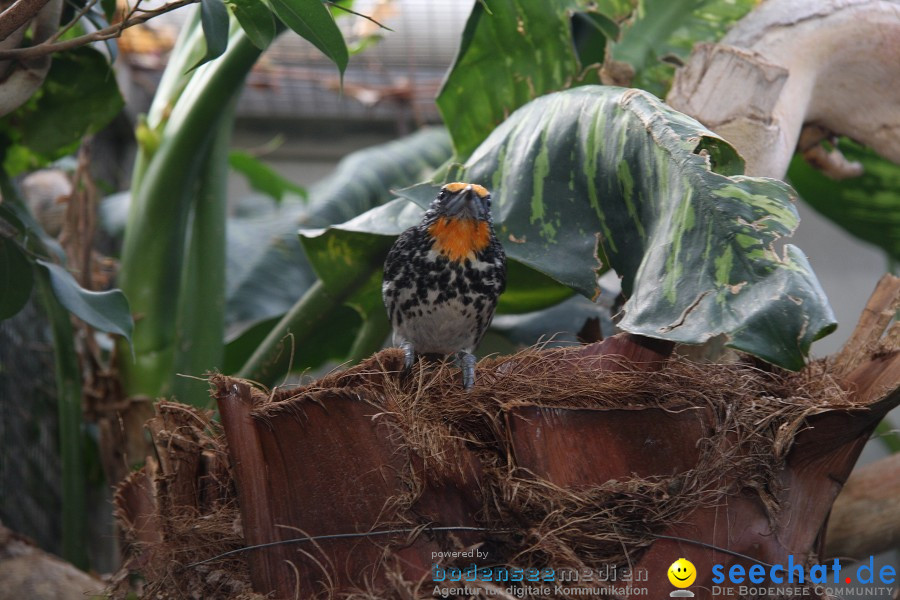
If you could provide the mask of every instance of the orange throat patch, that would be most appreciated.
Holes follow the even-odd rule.
[[[461,219],[442,217],[428,227],[428,231],[434,240],[433,248],[440,253],[455,261],[461,261],[467,258],[474,259],[476,253],[486,248],[490,241],[490,230],[487,222],[473,219]]]

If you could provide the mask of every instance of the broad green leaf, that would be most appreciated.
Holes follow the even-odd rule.
[[[331,14],[320,0],[271,0],[271,4],[277,16],[283,21],[286,26],[321,50],[325,55],[335,63],[342,75],[346,68],[349,58],[346,43]]]
[[[101,331],[120,335],[130,342],[134,324],[126,297],[121,291],[117,289],[101,292],[95,292],[83,289],[64,267],[42,260],[37,260],[38,264],[44,268],[48,274],[53,292],[60,304],[84,322]]]
[[[574,86],[599,82],[597,67],[586,69],[579,62],[572,39],[571,11],[586,11],[591,4],[585,0],[487,0],[475,3],[464,30],[459,51],[439,93],[436,102],[451,135],[457,156],[467,157],[488,134],[512,112],[530,100],[545,93]]]
[[[33,275],[33,268],[25,254],[14,240],[0,236],[0,320],[8,318],[18,313],[27,302],[31,294],[34,282]]]
[[[463,178],[487,185],[493,192],[502,240],[510,235],[526,243],[506,245],[508,255],[591,297],[597,293],[596,272],[610,265],[622,278],[622,288],[628,298],[619,327],[633,333],[687,343],[701,343],[721,333],[729,337],[729,345],[787,368],[800,369],[811,342],[835,329],[831,308],[803,254],[790,245],[779,254],[774,242],[792,233],[798,222],[791,187],[777,180],[723,175],[741,168],[739,156],[724,141],[692,119],[673,110],[646,92],[592,85],[545,96],[520,109],[490,135],[467,162]],[[710,168],[710,156],[717,158],[716,172]],[[598,245],[603,265],[593,250]]]
[[[276,34],[275,20],[270,10],[262,0],[227,0],[227,4],[252,43],[261,50],[265,50],[273,40]]]
[[[249,184],[252,188],[273,198],[277,202],[281,202],[286,193],[292,193],[304,198],[308,197],[307,190],[283,177],[273,169],[248,153],[240,151],[233,151],[229,153],[228,160],[231,168],[245,176]]]
[[[34,99],[4,119],[5,125],[0,125],[0,130],[4,130],[6,150],[4,166],[9,175],[14,175],[24,170],[37,168],[74,150],[83,136],[97,131],[111,121],[121,110],[123,103],[114,75],[106,58],[93,48],[84,47],[55,55],[44,84]]]
[[[895,261],[900,262],[900,166],[882,158],[873,151],[843,138],[840,142],[840,149],[849,160],[860,162],[864,168],[863,176],[837,181],[831,179],[812,167],[800,155],[793,159],[787,177],[803,199],[815,209],[855,236],[880,247]]]
[[[190,70],[195,69],[205,63],[215,59],[222,55],[227,48],[229,35],[229,22],[228,11],[223,0],[200,0],[200,14],[202,29],[206,44],[206,53]]]

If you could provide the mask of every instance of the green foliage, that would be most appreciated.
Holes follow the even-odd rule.
[[[543,2],[527,2],[523,0],[487,0],[474,6],[463,33],[460,50],[437,98],[437,104],[450,131],[458,158],[466,158],[487,135],[516,109],[540,95],[574,87],[599,83],[600,63],[609,64],[611,59],[628,65],[635,73],[635,84],[663,97],[667,90],[674,70],[667,58],[685,59],[694,42],[717,39],[733,23],[755,5],[755,0],[619,0],[596,2],[584,0],[550,0]]]
[[[231,219],[228,228],[228,273],[227,318],[232,334],[226,349],[226,372],[234,372],[243,365],[278,322],[318,279],[297,236],[297,228],[338,223],[392,200],[391,189],[407,186],[431,172],[450,157],[449,139],[444,129],[428,128],[401,139],[352,153],[342,160],[333,174],[311,188],[309,204],[286,203],[269,215]],[[294,369],[316,368],[328,360],[344,360],[369,316],[360,304],[355,308],[341,307],[319,322],[309,336],[318,343],[296,348],[293,364]],[[377,318],[386,323],[378,294]]]
[[[574,85],[600,83],[597,69],[586,69],[579,62],[571,37],[570,10],[585,10],[587,2],[578,0],[547,0],[540,2],[521,0],[486,0],[474,5],[464,30],[458,54],[436,99],[438,107],[451,135],[457,156],[467,157],[489,133],[516,109],[537,96]]]
[[[629,64],[636,74],[632,84],[662,97],[666,94],[674,75],[675,63],[685,61],[697,42],[719,40],[731,25],[741,18],[756,6],[758,0],[645,0],[629,27],[623,29],[623,34],[611,47],[612,58]]]
[[[883,249],[893,261],[900,262],[900,166],[880,157],[873,151],[849,140],[842,139],[838,145],[848,160],[860,162],[865,170],[862,176],[838,181],[833,180],[812,167],[800,156],[796,156],[790,166],[787,177],[802,198],[814,208],[853,235]]]
[[[121,110],[123,103],[114,75],[105,57],[94,49],[84,47],[56,55],[43,86],[27,103],[0,121],[0,154],[3,158],[3,169],[8,176],[42,167],[51,161],[73,152],[84,135],[97,131],[111,121]]]
[[[11,239],[0,237],[0,291],[0,320],[8,318],[19,312],[25,305],[30,297],[34,280],[32,267],[21,248]]]
[[[307,199],[307,191],[302,187],[284,178],[276,171],[248,153],[240,151],[231,151],[228,156],[228,162],[231,168],[245,176],[249,184],[253,189],[269,196],[279,203],[283,200],[285,194],[292,194]]]
[[[270,10],[262,0],[228,0],[227,5],[253,44],[258,48],[262,50],[266,49],[273,40],[276,34],[275,20]]]
[[[222,0],[200,0],[200,17],[206,45],[206,54],[191,68],[193,69],[222,55],[227,47],[229,34],[229,20],[228,11]]]
[[[62,306],[83,321],[100,331],[120,335],[130,343],[134,325],[127,299],[119,289],[100,292],[95,292],[83,289],[65,268],[50,262],[38,259],[37,262],[47,273],[52,291]]]
[[[349,59],[349,55],[345,41],[332,16],[321,0],[270,0],[273,10],[286,26],[314,45],[337,65],[339,72],[343,75]]]

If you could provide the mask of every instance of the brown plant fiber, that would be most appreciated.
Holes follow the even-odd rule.
[[[404,466],[397,475],[401,483],[368,530],[423,528],[415,535],[406,534],[372,541],[384,549],[379,568],[355,579],[321,558],[324,551],[315,543],[301,544],[318,565],[299,570],[297,576],[319,580],[312,588],[322,597],[389,598],[431,597],[432,584],[399,566],[397,550],[416,536],[443,550],[461,550],[475,543],[490,557],[490,565],[542,569],[597,569],[610,564],[628,567],[662,532],[699,507],[714,507],[730,495],[750,492],[761,500],[772,523],[781,518],[777,476],[795,437],[810,416],[824,411],[855,408],[822,361],[798,373],[762,370],[749,364],[698,364],[675,358],[646,371],[627,364],[601,371],[576,348],[548,350],[529,349],[510,356],[483,360],[478,367],[478,385],[468,393],[461,390],[458,369],[447,363],[417,363],[411,374],[400,374],[401,356],[397,350],[384,350],[354,368],[332,374],[303,387],[269,392],[253,388],[251,414],[261,430],[276,426],[279,418],[307,421],[310,409],[326,408],[336,396],[368,404],[372,421],[385,430]],[[117,498],[120,518],[132,542],[130,568],[146,577],[143,598],[252,598],[245,553],[229,555],[198,566],[187,566],[245,545],[223,434],[210,416],[173,403],[162,403],[153,430],[159,458],[122,488]],[[684,429],[697,432],[684,456],[658,456],[672,463],[668,473],[660,473],[652,451],[610,479],[581,483],[558,474],[567,472],[520,463],[530,456],[519,427],[533,427],[535,413],[551,418],[568,413],[602,419],[627,412],[656,411],[674,436]],[[425,497],[444,486],[463,486],[472,504],[466,523],[437,521]],[[137,476],[153,482],[144,499],[154,505],[153,518],[130,515],[126,490],[134,492]],[[562,457],[588,470],[605,465],[608,455]],[[477,535],[429,530],[428,526],[472,525],[488,530]],[[216,375],[211,380],[218,394],[235,380]],[[298,585],[296,597],[307,597]]]

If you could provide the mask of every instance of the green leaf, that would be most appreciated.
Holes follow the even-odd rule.
[[[15,122],[19,123],[22,138],[16,141],[31,154],[30,164],[18,166],[32,168],[60,157],[71,151],[84,135],[95,132],[111,121],[121,110],[123,103],[114,75],[106,58],[94,49],[84,47],[56,55],[37,101],[24,107],[21,112],[16,113]]]
[[[838,181],[831,179],[812,167],[800,156],[794,157],[788,172],[788,178],[803,199],[815,209],[858,238],[881,247],[895,261],[900,261],[900,166],[882,158],[873,151],[849,140],[843,139],[839,143],[840,149],[848,160],[860,162],[865,170],[862,176]]]
[[[460,49],[439,93],[436,102],[451,135],[457,156],[466,157],[500,123],[513,111],[534,98],[546,93],[574,86],[600,82],[596,67],[583,71],[572,40],[571,11],[585,9],[589,3],[577,0],[485,0],[474,5],[462,35]]]
[[[274,18],[270,10],[262,0],[227,0],[227,4],[252,43],[261,50],[265,50],[276,36],[276,30]]]
[[[571,16],[572,37],[578,59],[582,65],[601,64],[605,61],[607,44],[617,39],[619,35],[619,28],[615,21],[600,13],[588,12],[576,12]]]
[[[304,198],[308,196],[306,189],[290,181],[262,162],[248,153],[240,151],[231,151],[228,157],[228,161],[232,169],[244,175],[252,188],[273,198],[277,202],[281,202],[286,193],[292,193]]]
[[[14,240],[0,236],[0,320],[8,318],[18,313],[24,306],[30,297],[34,282],[33,275],[33,269],[25,254]]]
[[[342,76],[349,60],[348,50],[344,39],[331,14],[321,0],[270,0],[276,15],[283,21],[286,26],[318,48],[337,65]]]
[[[671,57],[686,60],[696,43],[704,41],[718,41],[731,25],[745,15],[757,5],[757,0],[644,0],[642,8],[633,15],[628,27],[623,27],[619,41],[611,45],[612,59],[630,64],[635,72],[634,85],[662,97],[668,92],[675,69],[673,64],[661,62],[662,58]]]
[[[100,4],[102,8],[104,14],[108,22],[113,20],[116,10],[116,0],[100,0]]]
[[[130,342],[134,324],[126,297],[121,291],[117,289],[101,292],[95,292],[83,289],[65,268],[40,259],[36,262],[47,271],[54,295],[65,308],[86,323],[101,331],[120,335]]]
[[[601,265],[594,250],[598,246],[604,262],[621,276],[623,290],[628,298],[619,327],[632,333],[687,343],[701,343],[721,333],[729,337],[729,345],[790,369],[801,368],[811,342],[835,329],[832,311],[808,263],[796,248],[786,245],[781,255],[774,247],[777,240],[792,233],[798,222],[791,188],[776,180],[724,175],[741,169],[740,157],[722,140],[694,120],[671,109],[651,95],[639,90],[593,86],[574,89],[539,98],[512,115],[471,155],[462,178],[487,185],[492,191],[502,240],[511,235],[525,243],[506,245],[507,255],[591,297],[597,293],[596,274]],[[719,159],[712,171],[708,154]]]
[[[193,70],[205,63],[215,59],[222,55],[227,48],[229,35],[229,20],[227,8],[222,0],[201,0],[200,7],[200,14],[202,29],[206,44],[206,54],[188,70]]]

